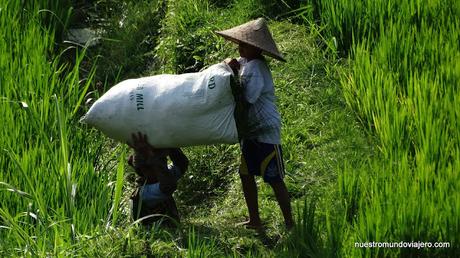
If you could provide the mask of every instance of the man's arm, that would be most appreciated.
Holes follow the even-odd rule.
[[[187,158],[179,148],[172,148],[170,149],[165,149],[165,150],[173,163],[173,167],[165,170],[159,170],[159,175],[160,189],[163,193],[171,195],[177,188],[177,181],[186,171],[188,167],[189,162]]]
[[[185,155],[180,148],[172,148],[171,150],[170,148],[169,156],[174,165],[178,167],[180,170],[183,175],[186,171],[187,171],[189,162],[188,158]]]
[[[224,60],[224,61],[232,70],[235,76],[238,76],[238,73],[241,66],[239,62],[235,59],[228,58]]]

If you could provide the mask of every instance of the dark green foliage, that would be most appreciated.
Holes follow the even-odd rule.
[[[289,3],[293,6],[297,6],[293,1],[288,3],[275,1],[255,0],[235,0],[231,3],[227,2],[227,9],[221,9],[211,10],[217,3],[207,1],[179,1],[169,4],[168,8],[174,16],[168,17],[163,22],[162,37],[157,48],[157,56],[160,60],[162,66],[158,67],[159,71],[181,73],[198,71],[207,65],[220,61],[217,57],[222,57],[234,52],[224,44],[222,38],[214,33],[214,31],[227,29],[231,27],[259,17],[277,17],[290,11]]]
[[[103,0],[93,2],[82,0],[73,3],[73,10],[70,17],[71,24],[71,28],[88,28],[93,30],[96,34],[97,45],[86,49],[86,58],[83,62],[82,69],[89,69],[97,63],[97,69],[96,80],[110,86],[121,80],[138,77],[148,69],[155,65],[154,50],[157,45],[157,40],[160,28],[160,23],[165,14],[165,1],[161,1]],[[83,46],[71,44],[71,48],[67,49],[65,54],[67,62],[72,62],[73,56],[68,53],[73,48],[79,48]],[[97,90],[102,91],[102,85],[100,85]],[[68,42],[63,46],[68,47]]]
[[[109,12],[110,16],[105,18],[105,22],[101,29],[105,30],[101,33],[102,38],[102,42],[100,46],[94,50],[99,56],[99,62],[104,65],[98,66],[98,74],[106,76],[99,79],[103,81],[108,80],[109,83],[130,78],[134,78],[139,76],[155,63],[153,52],[157,44],[157,39],[160,27],[159,24],[164,14],[161,5],[154,5],[149,1],[133,2],[129,1],[121,3],[116,3],[113,7],[118,7],[123,6],[122,10]]]
[[[238,158],[236,151],[236,146],[222,146],[206,146],[187,148],[186,154],[190,160],[190,165],[189,170],[180,181],[179,190],[177,196],[177,200],[184,205],[189,206],[200,206],[208,204],[216,197],[220,196],[225,193],[231,183],[232,175],[238,171],[235,166],[235,162]]]

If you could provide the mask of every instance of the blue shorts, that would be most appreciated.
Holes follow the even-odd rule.
[[[284,175],[284,165],[283,163],[281,146],[277,144],[262,143],[255,140],[243,140],[241,144],[242,153],[239,171],[241,175],[257,175],[262,176],[265,182],[270,183],[279,182],[283,181]]]

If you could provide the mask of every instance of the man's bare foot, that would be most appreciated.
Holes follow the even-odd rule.
[[[261,222],[255,223],[248,220],[248,221],[243,222],[239,223],[236,224],[237,227],[239,227],[243,226],[247,228],[248,229],[253,229],[259,231],[263,229],[263,226]]]

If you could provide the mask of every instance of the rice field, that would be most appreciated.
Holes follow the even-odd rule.
[[[104,141],[97,133],[88,134],[86,129],[76,125],[81,112],[80,107],[89,86],[92,82],[93,71],[83,78],[79,74],[79,64],[84,54],[77,51],[76,62],[72,67],[60,63],[59,54],[55,53],[53,26],[47,27],[42,24],[44,16],[40,13],[38,4],[29,3],[25,6],[19,1],[0,1],[1,42],[0,40],[0,92],[1,102],[0,115],[1,119],[0,140],[1,151],[0,160],[0,256],[71,256],[73,251],[82,239],[75,232],[95,232],[109,216],[108,211],[113,204],[111,185],[114,179],[104,167],[96,170],[97,158]]]
[[[0,0],[0,221],[0,257],[95,257],[99,256],[228,257],[456,257],[460,251],[460,126],[460,2],[455,0],[403,1],[381,0],[369,1],[331,0],[289,1],[236,0],[230,1],[97,1],[98,11],[113,15],[103,21],[114,30],[108,30],[100,51],[72,46],[63,48],[58,38],[71,22],[69,16],[73,11],[70,1],[16,1]],[[97,97],[97,81],[111,82],[146,74],[191,72],[236,54],[235,49],[214,34],[214,30],[230,27],[259,16],[267,17],[275,38],[289,60],[286,64],[271,62],[283,123],[283,145],[288,173],[286,181],[292,197],[297,226],[290,234],[283,231],[280,215],[269,189],[262,185],[259,190],[262,216],[268,220],[267,236],[261,237],[230,226],[246,213],[236,175],[238,146],[213,146],[188,148],[186,152],[191,161],[190,176],[183,179],[176,194],[184,220],[181,229],[170,230],[155,226],[147,230],[130,220],[127,202],[132,172],[125,167],[127,147],[113,142],[95,130],[78,123],[86,108],[85,103],[89,95]],[[447,248],[373,248],[355,247],[358,242],[412,242],[449,243]],[[122,12],[126,15],[117,18],[115,12]]]
[[[364,1],[360,2],[346,1],[319,1],[318,6],[323,21],[328,24],[330,33],[339,39],[339,47],[345,52],[350,52],[351,60],[350,69],[344,73],[341,83],[347,103],[356,113],[369,132],[375,135],[380,154],[357,171],[345,169],[339,180],[347,208],[353,217],[349,226],[350,242],[375,241],[395,241],[449,242],[452,248],[423,251],[407,249],[363,249],[349,248],[348,253],[355,257],[398,256],[454,257],[459,245],[459,225],[460,205],[458,199],[459,179],[459,123],[460,47],[459,43],[460,7],[458,1]]]

